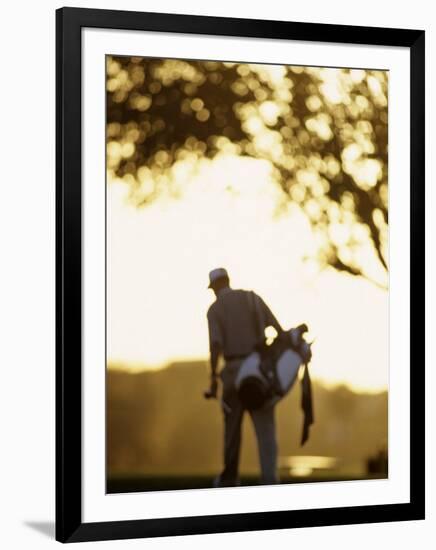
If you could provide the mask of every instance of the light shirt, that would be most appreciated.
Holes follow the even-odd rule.
[[[220,290],[216,300],[210,307],[207,313],[210,349],[218,348],[227,359],[249,355],[264,337],[265,327],[272,326],[279,332],[281,327],[269,308],[260,296],[253,292],[240,289],[225,288]]]

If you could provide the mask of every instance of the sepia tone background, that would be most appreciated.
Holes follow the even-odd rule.
[[[221,418],[218,405],[202,400],[202,392],[208,381],[206,309],[213,299],[206,289],[207,271],[221,264],[229,268],[234,287],[254,288],[265,298],[285,328],[306,321],[315,340],[312,373],[314,377],[315,421],[310,440],[302,450],[298,444],[301,419],[298,387],[277,407],[281,476],[284,481],[385,477],[387,473],[388,297],[387,72],[373,71],[119,57],[107,57],[108,281],[108,353],[107,450],[109,491],[208,486],[221,465]],[[245,423],[241,470],[247,482],[253,482],[257,469],[256,448],[250,424]]]

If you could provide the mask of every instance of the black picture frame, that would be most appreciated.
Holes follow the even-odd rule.
[[[56,272],[56,540],[69,542],[165,536],[380,522],[424,519],[425,474],[424,403],[424,307],[425,301],[424,276],[424,82],[425,32],[418,30],[334,25],[194,16],[71,8],[61,8],[56,14]],[[410,503],[205,516],[84,523],[82,519],[82,378],[80,366],[82,362],[82,275],[81,104],[81,31],[83,27],[276,39],[395,46],[409,48],[411,65],[410,82],[411,129],[410,134],[411,249],[410,390],[411,409],[410,424]]]

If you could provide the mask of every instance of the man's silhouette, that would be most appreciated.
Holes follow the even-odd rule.
[[[209,278],[210,282],[209,287],[215,292],[216,300],[210,307],[207,314],[209,333],[211,372],[211,385],[206,397],[216,397],[218,388],[218,360],[222,355],[226,364],[219,374],[223,384],[222,405],[224,416],[224,469],[215,482],[215,486],[233,486],[239,484],[238,474],[241,437],[241,427],[244,410],[234,386],[235,379],[242,361],[252,352],[264,337],[265,328],[272,325],[279,334],[283,330],[269,308],[258,294],[249,291],[232,289],[230,285],[228,273],[223,267],[210,271]],[[278,482],[277,471],[277,446],[275,428],[274,405],[250,411],[250,415],[253,422],[257,439],[263,484],[273,484]]]

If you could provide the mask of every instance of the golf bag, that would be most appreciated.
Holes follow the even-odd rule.
[[[310,345],[304,339],[304,333],[308,330],[305,324],[280,334],[270,346],[263,344],[242,362],[235,380],[235,386],[243,406],[249,410],[257,409],[263,406],[268,402],[274,403],[278,401],[288,393],[295,383],[300,367],[308,362],[311,356]]]

